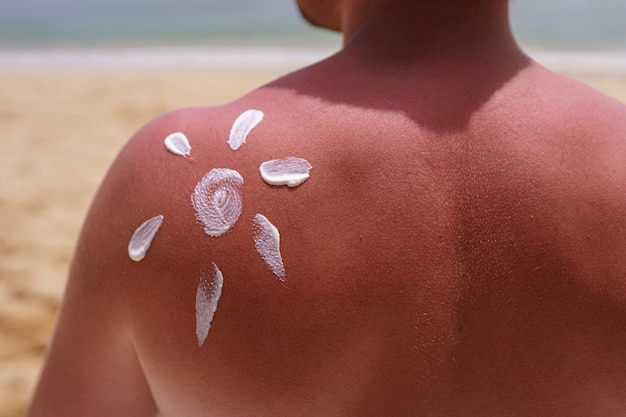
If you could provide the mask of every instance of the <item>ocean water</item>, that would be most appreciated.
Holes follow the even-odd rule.
[[[212,63],[258,63],[291,59],[296,64],[308,62],[339,48],[341,38],[335,33],[310,27],[300,16],[293,0],[0,0],[0,67],[17,62],[34,66],[62,62],[70,66],[86,62],[105,64],[115,60],[138,64],[157,60],[168,54],[176,54],[178,61],[202,66]],[[586,61],[582,67],[612,67],[626,71],[626,0],[511,0],[511,15],[515,34],[523,47],[556,62]],[[92,58],[84,61],[85,53]]]
[[[331,44],[338,41],[338,36],[327,31],[310,29],[300,17],[294,1],[286,0],[0,0],[0,47],[108,47],[177,46],[288,45],[308,45]]]
[[[514,31],[520,42],[525,47],[556,51],[626,51],[626,1],[622,0],[512,0],[511,7],[511,17]]]

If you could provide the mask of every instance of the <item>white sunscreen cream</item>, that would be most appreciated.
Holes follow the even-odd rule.
[[[131,259],[137,262],[141,261],[145,256],[156,234],[163,222],[164,217],[162,215],[158,215],[147,220],[136,229],[131,238],[128,245],[128,254]]]
[[[186,157],[190,156],[191,147],[187,138],[183,133],[179,132],[175,132],[167,136],[164,141],[164,144],[167,150],[174,154]]]
[[[229,137],[228,142],[229,145],[232,150],[237,150],[245,143],[248,135],[262,120],[264,116],[262,111],[252,109],[244,112],[236,119],[232,126]]]
[[[196,334],[199,346],[203,345],[208,335],[214,315],[218,306],[218,302],[221,296],[223,284],[223,275],[217,266],[213,264],[213,272],[208,276],[203,272],[200,278],[196,295]]]
[[[266,183],[277,186],[284,185],[291,187],[295,187],[301,184],[309,178],[309,173],[312,168],[311,164],[305,159],[294,157],[287,157],[287,158],[272,160],[262,163],[259,168],[261,176]]]
[[[205,233],[212,237],[219,237],[226,233],[236,222],[241,214],[242,208],[242,199],[239,191],[244,182],[242,176],[236,171],[225,168],[213,169],[202,178],[195,187],[191,199],[198,221],[202,223]]]
[[[266,217],[261,214],[256,214],[254,220],[254,236],[255,248],[269,269],[284,283],[286,275],[280,251],[280,234],[278,230]]]

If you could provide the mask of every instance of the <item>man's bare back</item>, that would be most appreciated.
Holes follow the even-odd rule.
[[[394,2],[373,13],[368,7],[379,2],[360,1],[344,12],[345,49],[333,58],[280,79],[224,107],[188,109],[165,115],[142,128],[119,155],[94,202],[81,237],[58,326],[30,415],[277,416],[622,416],[626,412],[626,261],[622,253],[626,245],[626,108],[588,88],[554,74],[529,61],[493,22],[507,2],[495,0],[486,2],[454,1],[427,6]],[[221,237],[208,237],[189,202],[197,183],[213,168],[235,169],[243,178],[241,215],[231,229]],[[292,156],[306,159],[313,166],[309,180],[294,188],[267,185],[258,173],[261,162]],[[216,264],[223,275],[223,287],[206,341],[199,343],[196,330],[196,297],[200,278],[211,274]],[[255,248],[254,215],[261,213],[280,230],[280,251],[286,275],[283,281],[269,269]],[[160,214],[165,218],[144,259],[135,263],[127,255],[129,237],[144,220]],[[230,150],[227,140],[235,118],[253,108],[265,115],[238,150]],[[431,16],[447,17],[459,34],[437,35],[445,26],[406,26],[421,7],[432,7]],[[180,130],[193,146],[189,159],[165,151],[163,138]],[[421,28],[425,44],[399,42]],[[382,39],[373,37],[392,20],[399,24]],[[364,10],[372,12],[368,20],[357,20]]]

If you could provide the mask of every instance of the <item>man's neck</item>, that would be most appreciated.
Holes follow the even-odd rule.
[[[345,48],[353,51],[376,55],[380,60],[387,58],[394,61],[400,58],[412,58],[421,59],[431,56],[439,57],[452,54],[459,57],[469,54],[483,54],[519,51],[510,28],[508,16],[508,2],[504,0],[432,0],[421,1],[411,0],[391,2],[383,6],[380,2],[357,1],[347,2],[343,15],[343,31]]]

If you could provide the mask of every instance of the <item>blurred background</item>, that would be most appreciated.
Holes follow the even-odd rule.
[[[180,107],[223,104],[284,73],[322,58],[340,47],[340,35],[307,26],[290,0],[0,0],[0,143],[4,149],[0,154],[0,417],[21,416],[36,379],[58,307],[77,234],[93,194],[120,147],[143,124],[159,114]],[[516,36],[529,54],[548,67],[578,79],[626,103],[626,0],[512,0],[512,19]]]
[[[294,2],[289,0],[133,0],[22,0],[18,1],[0,0],[0,63],[3,67],[76,66],[87,67],[128,66],[149,68],[178,66],[214,68],[222,66],[245,64],[276,67],[318,59],[339,46],[340,36],[327,31],[308,27],[299,16]],[[553,66],[579,65],[574,71],[597,70],[592,65],[617,66],[623,71],[626,48],[626,3],[622,0],[512,0],[512,19],[515,32],[520,42],[529,52]],[[173,64],[167,54],[174,54],[177,62]],[[99,58],[95,51],[103,53]]]

